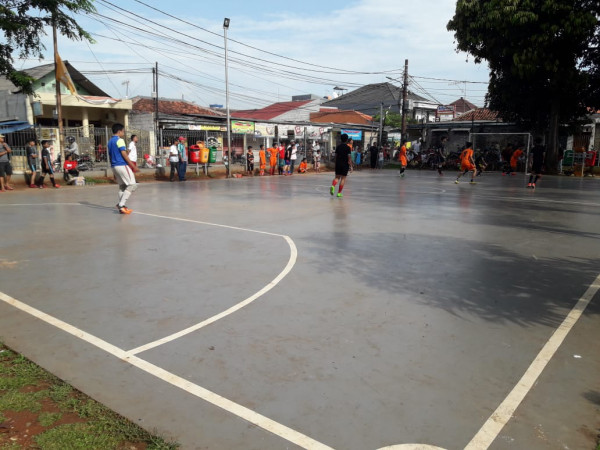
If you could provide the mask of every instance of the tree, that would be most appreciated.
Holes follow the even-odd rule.
[[[5,42],[0,42],[0,75],[5,76],[12,82],[26,93],[32,93],[31,86],[33,80],[23,72],[16,70],[13,65],[15,51],[21,59],[32,56],[42,59],[45,48],[41,41],[41,36],[45,35],[45,27],[54,25],[59,33],[73,40],[86,40],[93,42],[92,38],[85,30],[81,28],[71,15],[83,12],[88,13],[95,12],[92,0],[1,0],[0,5],[0,31],[4,34]]]
[[[548,137],[547,163],[550,171],[556,167],[558,152],[558,130],[560,124],[573,124],[589,113],[589,108],[600,107],[600,76],[598,46],[600,42],[600,2],[596,0],[458,0],[454,17],[449,22],[447,28],[455,33],[457,49],[473,56],[477,64],[487,60],[490,71],[490,82],[487,97],[490,108],[499,111],[503,118],[526,124],[538,132],[546,132]]]

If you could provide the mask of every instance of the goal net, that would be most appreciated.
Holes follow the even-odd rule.
[[[473,148],[476,155],[483,155],[486,162],[488,171],[502,170],[504,163],[502,158],[502,154],[509,144],[513,146],[513,151],[519,149],[523,150],[523,155],[518,162],[517,169],[518,172],[526,172],[530,149],[532,144],[532,137],[530,133],[470,133],[470,139],[473,144]]]

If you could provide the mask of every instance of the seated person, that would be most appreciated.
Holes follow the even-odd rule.
[[[70,183],[74,181],[73,178],[79,176],[79,171],[77,170],[78,162],[72,158],[75,156],[71,153],[69,153],[64,164],[64,175],[66,183]]]
[[[306,158],[303,158],[302,162],[300,164],[298,171],[298,173],[306,173],[307,171],[307,163]]]

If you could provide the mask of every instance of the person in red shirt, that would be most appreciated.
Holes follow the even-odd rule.
[[[459,179],[468,172],[472,172],[472,175],[470,183],[475,184],[474,178],[477,172],[473,156],[474,153],[472,148],[473,144],[472,142],[466,142],[465,147],[460,156],[461,164],[460,168],[461,172],[458,176],[454,183],[459,184]]]
[[[278,149],[278,154],[279,158],[278,165],[278,174],[281,175],[284,173],[285,161],[285,155],[286,151],[285,150],[285,146],[280,142]]]

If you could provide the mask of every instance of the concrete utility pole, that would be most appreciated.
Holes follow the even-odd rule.
[[[55,58],[55,74],[56,96],[56,103],[58,126],[58,136],[59,153],[61,158],[61,162],[64,164],[65,159],[64,146],[64,135],[62,111],[61,94],[61,83],[58,76],[58,62],[57,57],[58,53],[57,46],[57,33],[56,24],[53,19],[53,43]],[[62,171],[62,167],[59,167],[58,171]]]
[[[161,144],[159,137],[159,116],[158,77],[158,64],[156,61],[153,71],[153,77],[154,115],[154,122],[156,150],[157,162],[159,161],[159,157],[161,156],[160,151]]]
[[[401,131],[402,139],[407,139],[407,125],[408,103],[408,59],[406,59],[405,62],[404,74],[403,89],[402,110],[402,114]]]
[[[381,103],[380,106],[380,121],[379,130],[378,143],[378,147],[381,148],[382,146],[383,125],[383,103]]]

